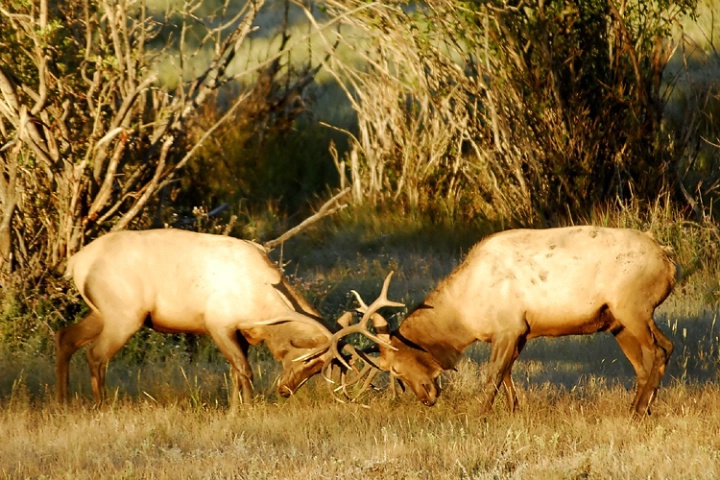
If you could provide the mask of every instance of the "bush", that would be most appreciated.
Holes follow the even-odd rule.
[[[693,13],[696,1],[624,2],[620,8],[613,2],[596,0],[585,2],[546,2],[518,7],[502,2],[465,2],[443,1],[426,4],[366,4],[362,2],[331,2],[334,15],[342,15],[354,30],[344,32],[343,41],[364,61],[360,67],[350,62],[337,62],[336,71],[347,83],[347,91],[358,114],[359,127],[349,154],[337,162],[359,201],[377,202],[389,199],[466,218],[481,216],[523,224],[551,224],[570,215],[589,214],[595,206],[630,199],[649,203],[664,191],[683,201],[676,175],[682,153],[667,148],[669,132],[662,129],[667,86],[662,77],[673,49],[670,40],[674,19]]]

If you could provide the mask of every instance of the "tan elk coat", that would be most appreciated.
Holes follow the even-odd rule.
[[[671,254],[648,234],[636,230],[582,226],[537,230],[523,229],[507,231],[490,236],[473,247],[465,259],[386,340],[395,348],[381,347],[381,366],[409,386],[423,403],[433,406],[439,394],[437,378],[444,369],[452,368],[468,346],[479,339],[492,344],[482,408],[489,409],[501,384],[505,386],[510,408],[515,409],[517,402],[511,379],[511,367],[527,341],[536,337],[611,332],[637,373],[637,392],[631,408],[638,413],[646,413],[673,351],[672,342],[658,329],[653,320],[653,312],[670,294],[679,272]]]
[[[331,334],[318,313],[309,303],[292,289],[260,245],[230,237],[169,229],[126,231],[107,234],[93,241],[69,259],[66,276],[72,278],[91,311],[84,320],[56,333],[56,370],[58,399],[63,400],[67,397],[69,360],[77,349],[89,343],[87,354],[95,400],[101,402],[104,396],[104,374],[107,363],[135,332],[146,325],[160,332],[179,332],[210,335],[230,364],[232,381],[231,406],[251,399],[252,371],[247,361],[248,346],[264,341],[276,359],[283,363],[284,371],[277,388],[282,395],[289,395],[331,360],[332,354],[319,347],[327,344]]]

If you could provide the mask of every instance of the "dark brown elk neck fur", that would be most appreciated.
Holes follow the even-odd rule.
[[[328,328],[324,320],[316,309],[300,295],[284,280],[280,283],[274,285],[275,289],[285,297],[294,310],[318,321],[323,327]]]
[[[274,358],[280,361],[292,350],[314,348],[322,344],[328,339],[329,331],[324,320],[320,315],[303,297],[296,293],[285,280],[273,286],[282,295],[295,311],[315,320],[319,323],[316,327],[296,322],[281,323],[243,330],[242,334],[252,346],[264,341]]]
[[[403,321],[393,336],[409,347],[426,351],[444,369],[452,369],[459,360],[463,351],[476,339],[458,320],[459,311],[447,297],[448,291],[446,285],[453,277],[449,277],[416,309]]]

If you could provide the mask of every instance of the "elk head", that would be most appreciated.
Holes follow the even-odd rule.
[[[279,395],[286,397],[293,395],[309,378],[338,363],[335,356],[328,346],[334,335],[316,320],[303,313],[292,311],[288,311],[275,318],[258,322],[253,322],[252,326],[261,328],[276,325],[292,325],[293,328],[279,329],[272,335],[267,335],[266,341],[274,357],[282,363],[283,370],[279,379],[277,390]],[[347,315],[353,315],[347,311]]]
[[[431,406],[435,404],[440,393],[438,379],[444,368],[442,364],[425,348],[404,337],[399,329],[391,333],[386,319],[376,312],[381,306],[401,306],[401,304],[387,300],[387,292],[393,271],[386,278],[379,298],[368,307],[356,291],[352,291],[361,307],[357,309],[365,315],[369,314],[378,338],[381,342],[377,343],[380,353],[378,364],[379,369],[390,372],[391,377],[399,381],[402,388],[406,385],[424,405]],[[375,305],[380,302],[379,306]]]

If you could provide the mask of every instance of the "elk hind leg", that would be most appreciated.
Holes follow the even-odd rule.
[[[56,332],[55,337],[56,357],[55,361],[56,387],[57,401],[62,402],[67,400],[69,385],[69,367],[70,361],[74,353],[80,348],[88,343],[92,342],[101,332],[103,328],[103,321],[101,316],[95,312],[91,312],[87,317],[78,323],[71,325]]]
[[[615,337],[624,353],[635,369],[637,377],[637,384],[636,393],[631,408],[636,414],[641,415],[650,414],[649,408],[663,375],[673,349],[672,343],[655,325],[651,319],[648,323],[643,323],[641,327],[630,330],[627,326],[615,333]]]
[[[657,345],[664,350],[665,355],[665,359],[664,363],[660,366],[660,377],[664,376],[665,370],[671,356],[674,350],[674,346],[672,342],[657,326],[652,320],[649,325],[652,333]]]
[[[650,318],[649,327],[652,342],[648,348],[651,352],[648,356],[653,360],[649,371],[648,380],[636,406],[636,413],[650,413],[649,407],[655,397],[661,381],[674,348],[672,343],[657,327]]]
[[[631,410],[637,411],[641,395],[645,388],[649,377],[649,373],[652,363],[648,363],[645,359],[640,342],[629,330],[623,328],[613,333],[615,338],[626,357],[630,362],[636,374],[636,391],[635,396],[631,405]]]
[[[106,322],[105,326],[100,334],[97,338],[86,351],[86,357],[90,371],[92,391],[96,405],[102,404],[105,399],[105,375],[108,363],[112,358],[142,326],[142,318],[138,317],[126,321],[117,317],[114,322]],[[110,328],[114,326],[117,328]]]

